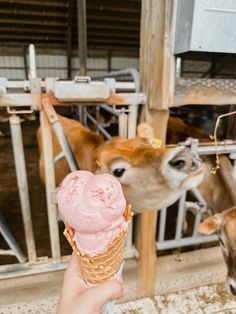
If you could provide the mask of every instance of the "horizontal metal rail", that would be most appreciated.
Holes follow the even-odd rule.
[[[212,235],[210,236],[205,236],[187,237],[183,238],[176,240],[177,239],[169,240],[168,240],[161,242],[158,241],[156,244],[157,250],[164,250],[182,247],[189,246],[206,243],[217,241],[218,239],[216,235]]]
[[[200,155],[213,155],[217,152],[220,154],[228,154],[235,153],[236,151],[236,141],[230,140],[226,140],[224,141],[219,141],[216,147],[215,143],[211,142],[203,143],[198,143],[191,149]],[[177,144],[170,144],[165,146],[168,148],[174,148],[180,146],[185,146],[191,148],[191,144],[191,140],[196,140],[194,139],[188,140],[187,140],[176,145]]]
[[[134,68],[129,68],[123,70],[110,72],[105,74],[101,76],[96,76],[92,78],[95,79],[99,79],[111,77],[112,78],[120,77],[125,76],[131,76],[134,82],[134,90],[135,92],[139,92],[140,90],[140,81],[139,72]],[[117,81],[116,84],[119,84]],[[121,86],[120,84],[120,87],[122,90]]]
[[[22,89],[27,92],[29,92],[31,88],[31,85],[29,80],[15,81],[9,81],[7,80],[6,84],[6,88],[9,89]],[[135,91],[135,83],[133,82],[115,82],[115,89],[118,91],[124,91],[130,92]],[[44,80],[41,80],[41,88],[44,89],[46,88],[46,84]],[[59,82],[63,82],[68,83],[68,81],[62,80]]]

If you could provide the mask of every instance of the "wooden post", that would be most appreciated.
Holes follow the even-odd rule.
[[[86,16],[86,0],[77,0],[77,8],[78,28],[78,51],[80,66],[80,76],[85,76],[87,72],[87,61],[86,63],[87,55],[87,35]]]
[[[170,44],[171,40],[171,0],[142,0],[141,31],[140,65],[141,83],[141,89],[147,96],[147,104],[144,108],[143,115],[143,119],[153,127],[155,137],[160,138],[165,144],[166,130],[169,113],[167,108],[173,103],[174,81],[174,58],[171,54]],[[139,255],[139,297],[154,295],[155,282],[156,278],[156,241],[157,211],[146,211],[141,214],[140,224]]]

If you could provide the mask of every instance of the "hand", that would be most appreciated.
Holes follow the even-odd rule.
[[[103,305],[109,301],[119,298],[123,296],[123,287],[122,283],[116,280],[110,280],[103,284],[100,284],[94,287],[89,287],[85,281],[81,270],[79,264],[77,256],[75,253],[73,253],[69,264],[64,276],[64,280],[61,293],[57,314],[90,314],[101,313]]]

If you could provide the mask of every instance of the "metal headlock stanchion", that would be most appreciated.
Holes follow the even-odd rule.
[[[47,209],[48,215],[49,229],[51,248],[53,262],[60,262],[61,255],[60,252],[60,246],[58,225],[57,216],[57,206],[55,202],[55,197],[54,197],[56,189],[55,176],[53,157],[52,134],[51,127],[47,117],[44,110],[40,110],[40,121],[42,129],[42,135],[43,153],[44,161],[45,181],[46,189]],[[44,104],[48,104],[48,98],[44,97],[46,98],[42,98],[42,108],[44,108]]]
[[[145,103],[145,95],[141,93],[135,92],[135,86],[125,82],[116,82],[115,80],[108,79],[101,82],[93,82],[89,77],[77,77],[73,80],[69,81],[61,81],[54,78],[48,78],[44,80],[36,78],[35,57],[34,47],[30,46],[30,63],[29,80],[19,81],[9,81],[4,78],[1,80],[3,87],[0,99],[0,106],[7,108],[11,116],[10,121],[17,178],[19,192],[27,247],[29,264],[24,263],[25,259],[19,249],[17,258],[21,263],[22,267],[11,265],[10,269],[14,272],[10,274],[4,273],[9,266],[0,266],[1,273],[0,277],[5,278],[14,275],[20,270],[21,275],[27,273],[27,269],[30,269],[31,273],[44,272],[50,270],[62,269],[66,266],[61,257],[58,225],[57,212],[57,207],[55,195],[56,191],[54,163],[55,159],[59,159],[65,157],[71,171],[77,170],[79,166],[76,161],[59,119],[53,106],[63,105],[70,106],[77,102],[86,107],[88,103],[96,105],[101,103],[105,108],[109,108],[112,113],[119,117],[119,135],[123,138],[131,137],[135,135],[138,105]],[[29,195],[25,165],[23,145],[20,120],[18,113],[32,113],[33,110],[40,110],[40,118],[44,164],[47,208],[52,259],[41,257],[37,257],[34,239],[29,200]],[[52,127],[63,151],[57,156],[53,156]],[[137,252],[132,245],[132,236],[125,253],[126,258],[137,256]],[[0,253],[1,254],[12,254],[12,250]],[[132,132],[129,127],[130,120],[132,120]],[[100,132],[106,131],[100,125]],[[117,94],[117,90],[124,92]],[[10,247],[15,243],[9,243]],[[112,97],[116,97],[114,102]],[[97,120],[92,120],[96,124]],[[12,91],[16,89],[17,93]],[[20,108],[22,105],[24,109]]]
[[[31,214],[30,206],[28,185],[26,172],[25,159],[23,145],[21,128],[21,124],[19,116],[14,115],[10,117],[10,125],[12,140],[13,149],[14,157],[16,172],[17,182],[20,199],[24,228],[28,257],[30,263],[35,263],[37,260],[35,241],[33,232],[33,228]]]

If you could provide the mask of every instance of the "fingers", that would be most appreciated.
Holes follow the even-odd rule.
[[[111,300],[118,299],[116,298],[121,298],[124,294],[123,284],[116,280],[112,280],[105,283],[89,289],[88,293],[91,295],[89,296],[93,295],[93,301],[95,305],[96,303],[96,308],[93,310],[100,310],[101,307],[106,303]]]
[[[66,293],[71,293],[76,294],[80,293],[89,287],[85,281],[85,280],[79,264],[79,261],[76,253],[73,253],[72,255],[64,276],[64,280],[63,289],[65,286]],[[65,293],[64,290],[63,293]]]
[[[71,259],[68,265],[66,272],[69,273],[77,275],[81,275],[83,278],[83,274],[79,264],[79,262],[77,254],[74,252],[73,251],[71,258]]]

